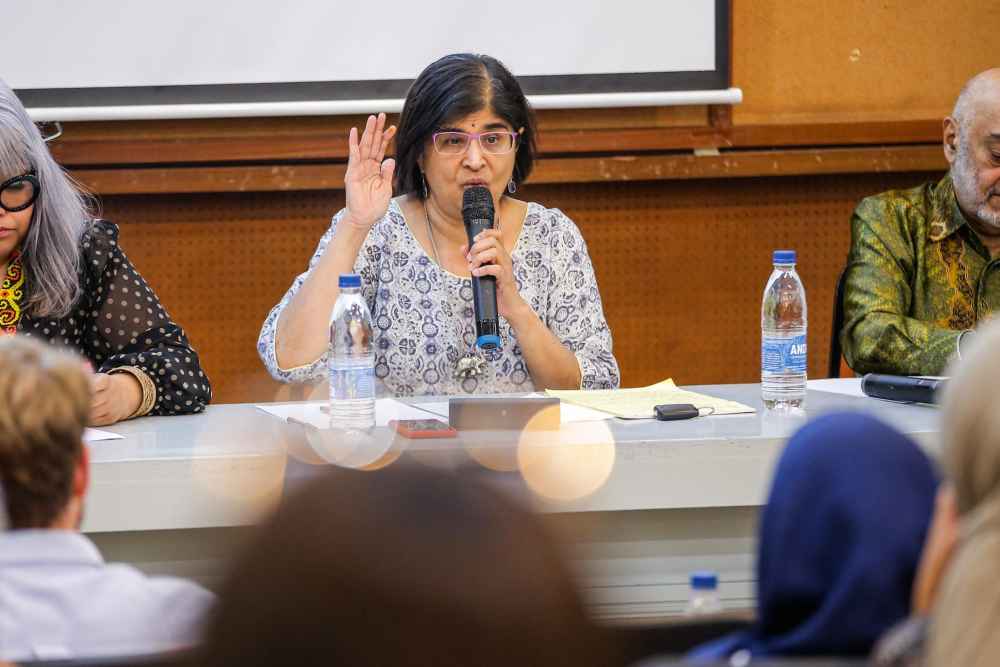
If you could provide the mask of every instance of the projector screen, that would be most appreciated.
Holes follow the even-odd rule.
[[[480,5],[439,0],[348,3],[325,0],[289,0],[283,4],[260,0],[173,0],[168,3],[113,0],[56,0],[12,4],[5,13],[8,29],[0,43],[5,78],[39,120],[67,120],[71,110],[90,109],[93,118],[103,109],[130,107],[141,117],[141,108],[216,109],[249,107],[297,110],[301,113],[356,113],[353,101],[397,111],[412,79],[430,62],[450,52],[477,52],[496,56],[509,67],[537,106],[586,106],[586,101],[617,96],[622,105],[668,92],[681,101],[696,91],[733,96],[729,88],[729,4],[727,0],[576,0],[573,4],[551,0],[518,0]],[[552,97],[556,104],[537,104],[542,97]]]

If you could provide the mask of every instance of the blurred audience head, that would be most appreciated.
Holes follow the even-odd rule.
[[[400,665],[614,665],[609,639],[588,620],[576,588],[560,552],[535,516],[492,488],[455,474],[416,465],[395,465],[373,473],[337,469],[293,495],[261,529],[236,562],[220,594],[221,604],[207,631],[205,657],[208,665]]]
[[[865,655],[883,632],[908,615],[913,580],[934,504],[937,479],[931,462],[911,440],[875,418],[859,413],[836,413],[817,418],[800,429],[789,441],[779,461],[760,526],[757,571],[757,620],[752,629],[700,647],[692,657],[719,660],[741,650],[756,656],[781,655]]]
[[[962,359],[950,369],[951,378],[945,390],[942,407],[943,462],[946,479],[953,487],[958,526],[958,543],[942,579],[932,613],[929,665],[993,665],[1000,655],[1000,538],[1000,410],[996,403],[996,391],[1000,374],[1000,322],[993,321],[978,332]]]
[[[6,531],[8,529],[9,525],[7,514],[7,508],[5,495],[3,491],[3,486],[0,482],[0,532]]]
[[[0,337],[0,440],[0,475],[10,527],[15,529],[61,527],[75,528],[82,511],[82,501],[88,481],[87,453],[81,438],[89,417],[91,398],[90,380],[82,359],[76,355],[21,336]]]

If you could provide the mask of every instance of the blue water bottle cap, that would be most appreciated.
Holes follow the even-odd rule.
[[[715,572],[707,571],[697,571],[690,574],[690,585],[693,589],[702,590],[713,590],[717,588],[717,576]]]
[[[341,274],[339,277],[339,288],[355,288],[361,286],[361,279],[359,274]]]
[[[501,347],[501,340],[498,335],[489,334],[485,334],[478,337],[476,343],[477,346],[482,349],[487,350],[497,349]]]
[[[796,250],[775,250],[773,253],[773,264],[796,264]]]

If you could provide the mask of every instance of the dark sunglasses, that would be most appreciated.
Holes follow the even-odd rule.
[[[0,184],[0,205],[6,212],[15,212],[23,210],[29,207],[36,201],[41,189],[39,181],[33,169],[27,173],[8,179]]]

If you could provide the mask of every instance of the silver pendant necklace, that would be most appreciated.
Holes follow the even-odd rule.
[[[453,373],[453,378],[463,383],[468,380],[482,377],[488,369],[488,363],[476,347],[473,341],[466,353],[459,358]],[[443,271],[444,269],[437,246],[432,224],[429,217],[426,201],[423,200],[423,210],[428,234],[434,256],[434,260]],[[460,321],[457,331],[459,343],[464,346],[464,337],[465,327],[464,323]],[[501,223],[497,219],[497,230],[501,230]]]

